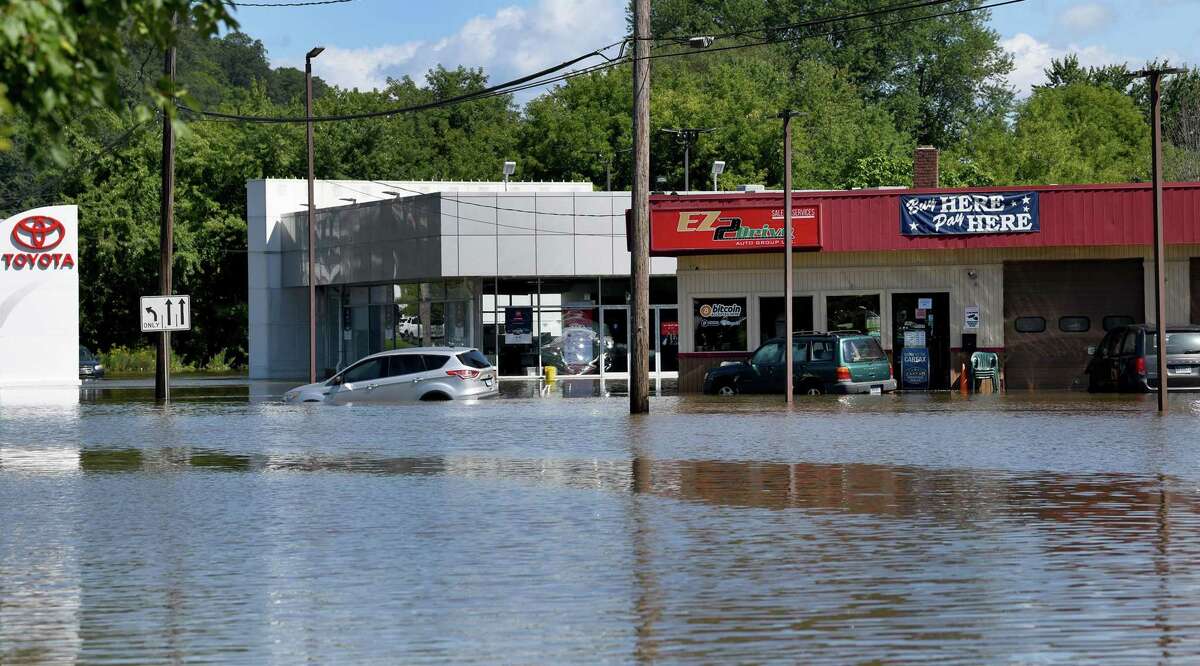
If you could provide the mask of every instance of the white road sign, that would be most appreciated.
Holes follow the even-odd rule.
[[[153,332],[191,330],[190,297],[186,295],[173,295],[171,296],[143,296],[140,300],[140,308],[141,328],[142,332]]]

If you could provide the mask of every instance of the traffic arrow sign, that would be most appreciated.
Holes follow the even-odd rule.
[[[141,326],[141,332],[155,332],[191,330],[190,297],[185,295],[167,296],[144,296],[140,298]]]

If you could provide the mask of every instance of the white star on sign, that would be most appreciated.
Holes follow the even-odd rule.
[[[1022,204],[1026,205],[1027,206],[1031,203],[1031,199],[1027,194],[1022,200]]]
[[[918,224],[914,222],[910,224],[910,232],[915,234],[918,230]]]
[[[1027,213],[1030,209],[1030,206],[1027,205],[1023,207],[1023,211]]]

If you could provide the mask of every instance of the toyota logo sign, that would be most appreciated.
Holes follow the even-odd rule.
[[[0,254],[0,262],[5,270],[48,270],[71,269],[75,268],[75,260],[70,252],[51,252],[66,239],[66,228],[58,219],[44,215],[33,215],[19,220],[14,225],[9,237],[16,252]]]
[[[65,237],[65,228],[58,220],[43,216],[33,216],[18,221],[14,226],[11,236],[12,241],[18,248],[36,252],[47,251],[57,247]]]

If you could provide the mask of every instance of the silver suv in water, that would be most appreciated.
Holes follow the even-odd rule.
[[[474,348],[417,347],[383,352],[363,358],[326,381],[297,387],[284,394],[284,402],[326,402],[335,404],[490,398],[498,394],[498,373],[485,356]]]

